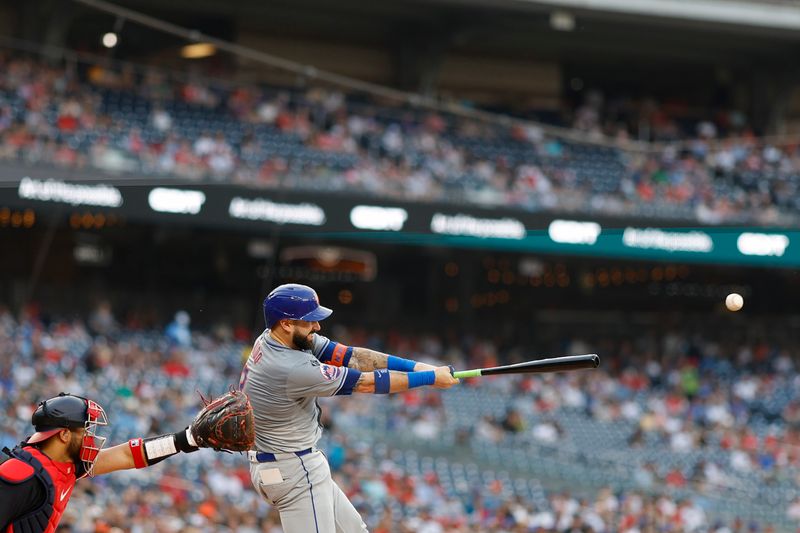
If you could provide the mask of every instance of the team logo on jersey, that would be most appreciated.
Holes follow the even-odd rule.
[[[340,376],[342,372],[342,368],[329,365],[325,364],[320,364],[320,370],[323,376],[327,380],[332,381],[336,380]]]

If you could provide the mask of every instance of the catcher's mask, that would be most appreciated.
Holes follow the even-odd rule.
[[[84,431],[80,453],[80,457],[85,475],[93,476],[94,464],[107,438],[96,435],[97,427],[108,425],[106,413],[102,407],[94,401],[78,396],[62,392],[57,396],[41,402],[32,416],[32,423],[37,431],[25,443],[33,444],[45,441],[66,427],[73,430],[83,427]]]

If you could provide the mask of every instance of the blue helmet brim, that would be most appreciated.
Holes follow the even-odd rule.
[[[324,307],[320,305],[315,309],[299,319],[302,320],[312,322],[321,321],[329,317],[333,312],[331,309]]]

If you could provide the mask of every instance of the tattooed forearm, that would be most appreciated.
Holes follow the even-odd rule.
[[[366,372],[387,368],[388,355],[364,348],[354,347],[348,366],[359,371]]]

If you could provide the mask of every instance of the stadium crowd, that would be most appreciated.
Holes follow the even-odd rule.
[[[522,404],[512,405],[502,417],[485,417],[477,427],[479,437],[498,443],[508,434],[518,434],[530,429],[532,438],[547,443],[558,442],[565,432],[554,417],[546,416],[561,409],[579,410],[597,421],[610,422],[626,421],[635,423],[637,429],[629,436],[628,443],[632,448],[654,443],[676,452],[687,452],[707,447],[718,447],[731,452],[729,467],[735,471],[773,473],[776,467],[800,466],[800,396],[792,393],[800,384],[793,361],[788,352],[764,343],[741,347],[732,360],[719,357],[719,346],[709,342],[699,354],[675,358],[665,367],[657,357],[622,368],[618,374],[593,373],[590,379],[578,375],[498,381],[481,385],[482,389],[498,388],[501,393],[526,400]],[[527,429],[522,415],[534,414],[540,414],[538,425]],[[752,424],[759,424],[770,429],[764,435],[755,435]],[[642,402],[641,393],[647,393],[646,401]],[[569,349],[567,353],[584,353]],[[755,358],[761,366],[752,364]],[[681,341],[675,334],[673,340]]]
[[[603,367],[588,379],[578,373],[549,377],[472,380],[455,389],[461,401],[473,393],[486,405],[498,396],[511,399],[502,418],[486,414],[480,423],[463,425],[451,448],[489,441],[499,446],[508,439],[518,448],[537,450],[538,444],[566,446],[575,427],[561,427],[555,420],[571,410],[602,424],[631,420],[628,455],[654,435],[661,448],[684,453],[693,448],[717,447],[729,463],[694,465],[689,476],[657,462],[627,465],[630,484],[625,487],[576,487],[569,492],[548,487],[525,491],[511,477],[481,475],[480,468],[512,469],[510,465],[471,464],[477,474],[454,486],[440,468],[429,468],[411,459],[405,446],[443,439],[448,394],[426,390],[380,398],[365,395],[325,400],[323,421],[328,430],[324,445],[335,477],[374,532],[562,532],[775,531],[772,520],[717,515],[706,496],[735,481],[740,473],[761,475],[759,484],[769,485],[798,474],[800,403],[793,344],[752,342],[733,351],[725,339],[697,338],[674,331],[659,335],[642,334],[637,345],[598,343],[607,347]],[[109,413],[112,444],[136,435],[164,433],[186,425],[199,407],[196,390],[217,394],[236,381],[251,340],[243,329],[220,326],[208,334],[190,330],[190,315],[180,312],[166,328],[144,328],[136,316],[119,323],[109,305],[101,305],[87,318],[53,318],[31,306],[18,317],[0,307],[0,438],[1,446],[13,446],[30,432],[30,415],[37,401],[64,389],[98,399]],[[72,532],[225,531],[279,533],[278,516],[252,491],[245,457],[205,451],[174,459],[155,468],[115,474],[80,483],[66,516]],[[514,357],[514,350],[500,354],[494,343],[466,338],[457,345],[446,345],[437,335],[415,338],[395,333],[375,335],[353,328],[332,327],[331,337],[355,345],[366,345],[415,358],[442,361],[464,368],[487,366]],[[800,519],[800,499],[777,508],[777,519],[796,528]],[[755,496],[752,486],[731,496],[736,506]],[[584,352],[582,341],[571,341],[566,351]],[[410,439],[393,439],[405,433]]]
[[[570,141],[546,133],[540,126],[481,122],[368,99],[317,87],[289,90],[249,85],[234,86],[218,81],[121,66],[74,63],[48,63],[4,52],[0,56],[0,160],[98,170],[106,174],[129,173],[197,180],[224,181],[261,187],[359,191],[375,195],[417,201],[439,200],[513,206],[533,210],[556,210],[674,217],[712,223],[731,222],[784,223],[794,219],[800,201],[797,186],[800,169],[800,151],[796,144],[769,144],[746,132],[736,140],[719,140],[713,122],[702,124],[699,137],[682,147],[675,145],[640,151],[618,134],[615,146]],[[599,111],[590,99],[575,112],[575,131],[599,132]],[[661,132],[658,112],[645,117]]]

